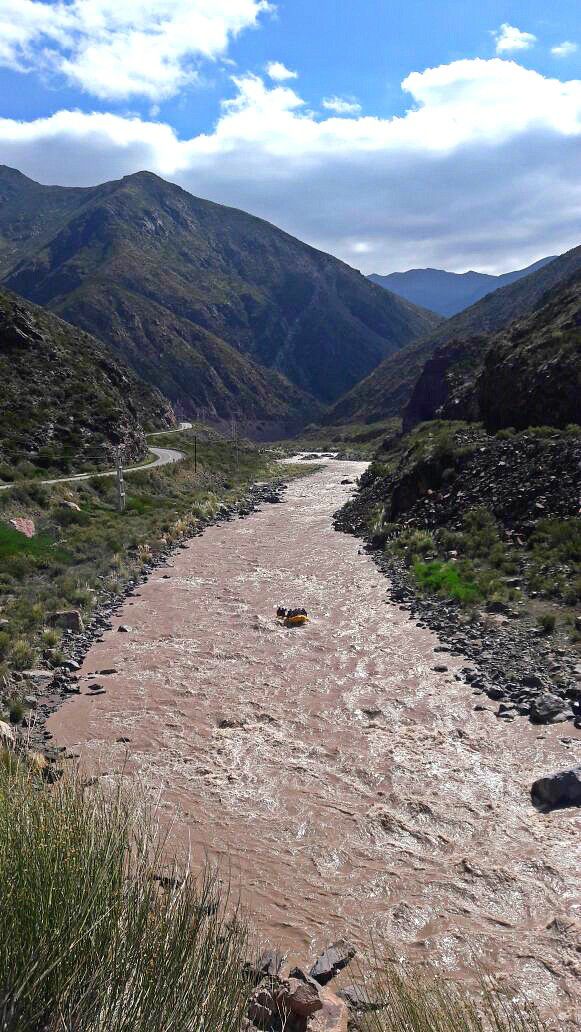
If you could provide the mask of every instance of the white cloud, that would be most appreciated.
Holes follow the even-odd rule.
[[[361,105],[353,98],[341,98],[337,96],[323,99],[322,104],[323,108],[334,112],[339,115],[358,115],[361,111]]]
[[[46,0],[0,0],[0,64],[21,71],[47,69],[64,74],[68,80],[95,96],[113,99],[142,95],[154,100],[170,96],[197,77],[195,62],[204,59],[212,60],[224,55],[231,39],[245,29],[256,25],[261,14],[272,9],[267,0],[77,0],[50,2]]]
[[[274,81],[281,82],[298,78],[298,73],[286,67],[282,62],[276,61],[271,61],[266,66],[266,74]]]
[[[577,52],[578,48],[578,44],[571,41],[564,41],[560,44],[556,45],[551,48],[551,54],[557,57],[567,57]]]
[[[474,267],[497,271],[523,266],[544,254],[556,253],[581,242],[581,81],[545,77],[514,62],[497,59],[460,61],[410,74],[402,84],[410,99],[409,109],[402,117],[321,117],[309,111],[295,89],[280,84],[268,87],[258,76],[244,75],[235,78],[236,96],[226,103],[212,132],[181,140],[169,125],[111,114],[65,111],[30,123],[0,119],[0,160],[43,182],[88,185],[148,168],[196,194],[258,214],[299,237],[370,272],[433,264],[459,270]]]
[[[496,41],[496,50],[497,54],[502,54],[515,51],[530,49],[537,41],[537,37],[531,33],[519,30],[518,28],[507,23],[503,23],[498,31],[494,34]]]

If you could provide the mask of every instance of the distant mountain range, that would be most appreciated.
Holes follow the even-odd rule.
[[[39,185],[16,171],[0,165],[0,279],[8,288],[45,307],[104,341],[147,382],[160,389],[184,416],[203,409],[206,416],[224,420],[234,415],[266,433],[304,424],[374,369],[382,359],[437,328],[442,319],[382,289],[345,264],[297,240],[259,218],[197,198],[150,173],[140,173],[87,189]]]
[[[459,382],[464,375],[471,384],[475,368],[481,366],[492,335],[510,325],[514,320],[526,316],[539,306],[548,292],[561,287],[581,269],[581,247],[577,247],[541,267],[527,276],[484,297],[478,302],[442,324],[432,333],[384,360],[376,369],[335,404],[324,418],[325,423],[332,425],[353,422],[371,423],[404,413],[405,424],[408,428],[418,422],[434,418],[452,389],[458,398]],[[513,387],[518,391],[518,378]],[[461,409],[456,408],[459,419]]]
[[[554,255],[540,260],[526,268],[499,275],[492,275],[471,271],[459,274],[431,268],[410,270],[406,272],[394,273],[384,276],[372,274],[368,277],[371,281],[413,303],[433,311],[448,318],[474,304],[489,293],[519,280],[542,268],[554,259]]]

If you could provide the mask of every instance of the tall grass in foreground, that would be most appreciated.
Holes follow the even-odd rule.
[[[67,780],[49,791],[36,786],[20,769],[3,768],[0,778],[0,1028],[9,1032],[201,1032],[239,1030],[249,991],[243,972],[247,949],[245,930],[235,917],[227,920],[222,906],[217,906],[216,882],[209,874],[197,886],[190,878],[165,890],[154,877],[160,870],[160,846],[153,843],[151,830],[119,796],[86,798],[80,785]]]
[[[518,1003],[492,981],[482,980],[477,1002],[474,993],[470,994],[438,973],[431,975],[420,969],[406,970],[398,966],[384,964],[379,975],[368,987],[369,1000],[377,1003],[381,1008],[365,1016],[360,1025],[361,1032],[546,1032],[546,1027],[533,1006]]]

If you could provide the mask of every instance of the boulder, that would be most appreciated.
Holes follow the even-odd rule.
[[[548,775],[536,780],[531,787],[531,799],[534,806],[545,812],[558,808],[573,806],[581,806],[581,766]]]
[[[17,517],[9,520],[12,527],[29,539],[35,536],[36,533],[35,524],[32,519],[21,517]]]
[[[322,1008],[310,1020],[307,1027],[310,1032],[348,1032],[349,1024],[349,1011],[345,1001],[341,999],[328,988],[322,988],[320,994]]]
[[[274,977],[279,975],[285,960],[285,955],[276,950],[265,950],[259,957],[255,965],[252,965],[252,969],[258,981],[266,977]]]
[[[261,1028],[265,1028],[271,1023],[273,1018],[277,1012],[277,1006],[274,994],[273,987],[267,984],[261,984],[255,989],[250,998],[247,1010],[247,1015],[249,1019]]]
[[[572,714],[569,706],[560,697],[548,692],[546,692],[532,699],[530,706],[530,721],[537,724],[544,724],[557,722],[566,720]]]
[[[305,982],[296,978],[291,977],[285,980],[278,991],[276,999],[279,1011],[282,1015],[291,1014],[299,1018],[308,1019],[318,1011],[322,1009],[323,1004],[319,994],[319,987],[311,981]]]
[[[5,748],[13,748],[15,744],[16,739],[14,730],[10,726],[9,724],[4,721],[0,720],[0,747]]]
[[[60,611],[50,614],[48,618],[48,623],[52,626],[57,626],[74,632],[75,633],[80,633],[84,630],[84,626],[81,614],[78,610],[68,610],[64,611]]]
[[[341,939],[329,947],[317,960],[310,970],[310,976],[323,986],[329,981],[341,970],[345,967],[356,954],[356,948],[347,941]]]
[[[381,1009],[385,1005],[380,1001],[373,999],[367,988],[363,985],[352,984],[344,987],[339,991],[338,996],[345,1001],[349,1009],[357,1013],[376,1011]]]

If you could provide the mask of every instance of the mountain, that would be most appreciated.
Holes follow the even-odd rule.
[[[548,291],[563,284],[581,268],[581,247],[577,247],[515,283],[502,287],[444,323],[434,332],[403,349],[383,362],[364,380],[337,402],[323,419],[330,425],[351,422],[375,422],[404,413],[406,429],[423,420],[432,419],[449,394],[448,369],[454,382],[455,392],[465,371],[468,382],[472,382],[472,370],[480,365],[488,340],[488,335],[499,331],[516,319],[527,315],[537,306]]]
[[[0,275],[7,286],[106,341],[147,381],[154,384],[186,414],[202,407],[214,416],[282,424],[305,421],[371,371],[387,355],[437,327],[439,318],[377,287],[349,266],[299,241],[259,218],[194,197],[180,188],[146,172],[84,190],[39,186],[14,170],[0,170]]]
[[[140,381],[131,370],[121,364],[107,347],[77,328],[0,288],[0,463],[13,466],[27,459],[37,466],[67,470],[71,464],[79,469],[86,463],[94,465],[112,458],[116,445],[122,445],[125,459],[138,457],[145,451],[144,426],[165,427],[176,423],[169,404],[160,394]]]
[[[447,405],[448,399],[454,398],[453,412],[455,418],[474,418],[472,385],[480,372],[491,335],[510,325],[513,321],[528,315],[544,303],[545,296],[551,291],[561,287],[581,270],[581,246],[573,249],[524,279],[496,291],[446,323],[444,333],[438,331],[431,337],[432,353],[424,365],[404,412],[404,427],[408,429],[419,422],[433,419],[442,407],[452,408],[452,404]]]
[[[394,273],[384,276],[373,274],[368,277],[371,281],[417,305],[424,307],[448,318],[471,306],[488,294],[502,287],[519,280],[542,268],[554,259],[554,255],[540,260],[523,269],[499,275],[492,275],[471,271],[462,274],[452,273],[438,269],[414,269],[401,273]]]
[[[483,367],[473,382],[476,416],[483,421],[487,430],[494,431],[511,426],[519,430],[532,426],[548,425],[563,428],[570,424],[581,424],[581,269],[562,287],[548,291],[541,304],[529,316],[515,322],[505,331],[493,337],[486,351]]]

